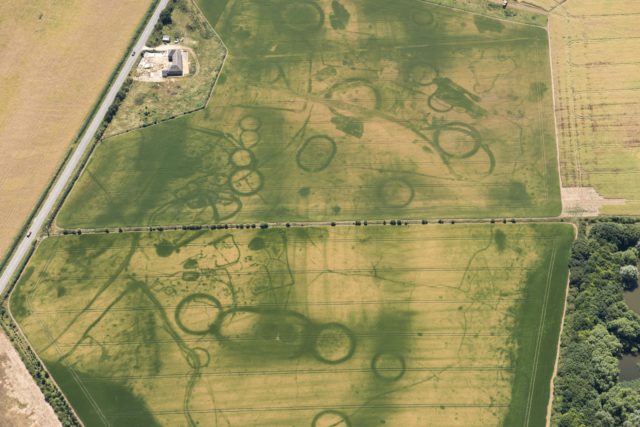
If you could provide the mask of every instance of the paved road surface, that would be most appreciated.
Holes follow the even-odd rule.
[[[73,177],[75,171],[86,152],[90,148],[93,137],[101,124],[107,111],[130,72],[139,54],[152,32],[161,12],[166,6],[169,0],[160,0],[159,4],[132,49],[135,55],[129,54],[127,59],[116,79],[103,100],[89,125],[82,136],[78,145],[62,171],[51,188],[44,201],[31,222],[28,233],[23,238],[15,249],[0,278],[0,293],[4,290],[20,267],[32,244],[39,230],[41,230],[46,220],[50,215],[68,183]]]

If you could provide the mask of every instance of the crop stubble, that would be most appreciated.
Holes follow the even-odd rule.
[[[640,105],[637,100],[639,63],[636,57],[636,42],[640,34],[636,21],[640,10],[640,4],[633,2],[605,2],[594,0],[569,1],[554,9],[549,18],[556,96],[561,178],[563,187],[593,187],[602,198],[616,200],[596,200],[597,204],[605,204],[599,211],[605,214],[636,214],[640,205],[640,197],[638,167],[640,160],[637,117],[640,112]],[[576,208],[598,214],[598,206],[591,208],[593,196],[584,190],[584,201],[575,203]]]
[[[109,1],[55,2],[40,0],[30,0],[22,2],[3,1],[0,5],[0,48],[3,53],[0,69],[2,80],[0,87],[0,150],[2,154],[0,161],[0,256],[5,252],[54,173],[113,69],[117,64],[135,29],[150,5],[150,1],[126,0]]]

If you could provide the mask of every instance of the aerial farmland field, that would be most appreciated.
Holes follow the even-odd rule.
[[[11,296],[11,310],[26,335],[86,425],[351,426],[396,425],[419,426],[543,425],[545,419],[567,276],[567,259],[574,229],[567,224],[540,225],[465,225],[394,227],[355,227],[131,233],[55,237],[44,240]]]
[[[639,124],[640,104],[638,100],[640,63],[637,57],[637,41],[640,36],[637,18],[640,13],[640,2],[616,3],[592,0],[566,2],[556,8],[549,18],[557,106],[558,132],[562,184],[568,196],[574,196],[569,204],[565,204],[566,214],[579,215],[584,214],[593,216],[599,213],[614,215],[636,215],[640,208],[640,153]]]
[[[261,1],[241,0],[202,2],[203,10],[230,52],[208,108],[202,112],[102,141],[56,221],[62,228],[260,221],[303,220],[441,216],[445,217],[554,216],[561,211],[554,131],[547,36],[543,28],[494,19],[414,0],[385,1],[381,0],[324,1],[280,0]]]

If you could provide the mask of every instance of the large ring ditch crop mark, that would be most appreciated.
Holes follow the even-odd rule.
[[[253,168],[255,165],[255,157],[252,151],[245,149],[239,148],[231,153],[229,157],[229,161],[234,167],[241,168]]]
[[[382,202],[386,207],[395,208],[402,208],[408,206],[413,200],[415,196],[415,191],[412,185],[403,179],[397,178],[393,178],[385,181],[378,187],[378,194]]]
[[[435,26],[436,21],[433,13],[425,8],[417,8],[412,11],[411,18],[414,24],[419,25],[422,29],[429,28]]]
[[[375,376],[386,381],[397,381],[404,375],[406,367],[404,358],[400,354],[382,352],[376,354],[372,360],[371,364],[371,368]]]
[[[377,88],[368,80],[361,78],[350,78],[337,83],[327,90],[324,96],[327,100],[340,101],[358,107],[365,110],[380,110],[382,103],[382,97]],[[331,112],[339,114],[339,108],[330,105]],[[358,92],[366,92],[363,98]]]
[[[463,159],[473,156],[481,147],[481,137],[479,132],[474,128],[462,122],[453,122],[437,128],[434,133],[433,140],[434,142],[446,156],[458,159]],[[440,140],[445,132],[455,132],[471,139],[472,143],[470,148],[466,148],[461,152],[454,152],[452,147],[447,147],[445,142]]]
[[[316,135],[307,139],[300,148],[296,155],[296,162],[301,169],[307,172],[318,172],[324,170],[329,166],[336,154],[337,150],[337,145],[333,139],[325,135]]]
[[[280,14],[283,24],[289,29],[299,33],[303,33],[308,31],[313,32],[320,30],[324,23],[324,12],[318,4],[309,0],[293,0],[284,6]]]
[[[247,115],[242,117],[238,123],[239,128],[244,131],[257,131],[261,126],[261,121],[259,118],[252,115]]]
[[[425,62],[419,62],[411,65],[408,70],[408,76],[411,81],[421,86],[428,86],[434,84],[434,80],[438,77],[439,73],[435,67],[429,63]]]
[[[453,105],[450,104],[445,101],[441,100],[437,95],[437,91],[430,96],[429,97],[427,101],[429,107],[435,111],[441,113],[445,113],[450,111],[453,109]],[[437,105],[434,101],[434,100],[438,101],[443,104],[442,105],[442,106]]]
[[[348,416],[342,412],[335,410],[324,410],[315,415],[311,423],[311,427],[351,427],[352,425],[350,420]]]
[[[260,191],[265,182],[262,175],[258,170],[250,168],[242,168],[237,170],[229,176],[229,184],[233,192],[241,196],[248,196],[253,195]]]
[[[222,312],[222,305],[218,299],[208,294],[200,293],[195,293],[187,296],[180,301],[177,306],[174,315],[176,323],[180,329],[190,334],[197,335],[204,335],[210,332],[212,327],[218,322]],[[195,329],[185,325],[183,317],[185,316],[185,310],[187,310],[190,303],[197,301],[200,300],[204,303],[211,303],[209,305],[217,310],[216,317],[203,328],[201,329]]]
[[[356,349],[356,341],[355,336],[352,331],[342,324],[333,322],[321,325],[317,329],[313,341],[313,354],[315,358],[324,363],[331,364],[338,364],[347,361],[352,357]]]
[[[240,135],[240,141],[243,147],[247,149],[251,148],[257,144],[260,140],[260,135],[257,131],[253,130],[243,130]]]

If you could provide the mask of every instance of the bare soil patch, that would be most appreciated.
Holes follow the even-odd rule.
[[[54,412],[47,402],[25,367],[18,354],[5,334],[0,332],[0,425],[7,426],[36,426],[40,427],[61,426]]]

